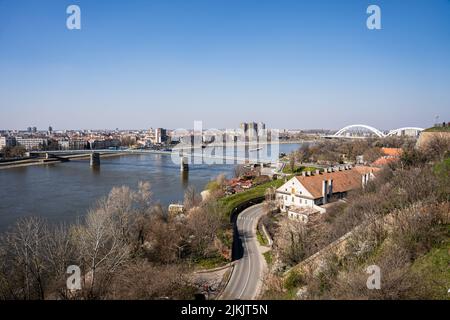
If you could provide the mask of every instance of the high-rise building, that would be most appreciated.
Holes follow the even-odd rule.
[[[261,135],[265,132],[266,128],[266,127],[265,123],[261,122],[257,123],[256,122],[252,122],[246,123],[244,122],[240,124],[240,128],[242,129],[246,136],[250,136],[251,137]]]
[[[49,126],[48,131],[49,134],[52,134],[53,130],[52,126]]]
[[[167,142],[168,138],[167,134],[167,130],[162,128],[156,128],[155,131],[155,143],[159,144]]]

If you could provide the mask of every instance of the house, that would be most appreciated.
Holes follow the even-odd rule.
[[[368,183],[368,181],[374,178],[374,174],[381,169],[364,166],[357,166],[352,168],[351,166],[343,166],[332,169],[328,168],[321,172],[317,169],[313,174],[312,172],[302,173],[302,176],[296,176],[292,178],[276,190],[276,196],[281,210],[287,213],[289,218],[307,222],[309,215],[318,212],[323,213],[327,210],[321,206],[342,198],[351,190],[363,187]]]
[[[384,155],[377,159],[372,163],[372,166],[378,167],[382,167],[399,160],[402,153],[402,149],[398,148],[381,148],[381,150],[383,154]]]

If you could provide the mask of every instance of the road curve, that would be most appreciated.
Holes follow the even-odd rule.
[[[255,299],[258,295],[262,284],[263,275],[266,267],[266,263],[259,249],[259,245],[257,241],[256,230],[258,221],[264,213],[263,204],[258,204],[244,210],[238,215],[236,223],[240,239],[244,250],[242,258],[236,261],[229,281],[220,298],[230,300],[234,299],[245,300]]]

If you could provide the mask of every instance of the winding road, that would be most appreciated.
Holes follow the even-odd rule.
[[[267,267],[266,262],[261,252],[259,244],[256,235],[257,222],[264,213],[263,204],[258,204],[244,210],[239,214],[236,222],[243,249],[243,255],[240,260],[235,261],[234,267],[229,281],[220,298],[230,300],[234,299],[245,300],[255,299],[258,295],[261,289],[264,272]]]

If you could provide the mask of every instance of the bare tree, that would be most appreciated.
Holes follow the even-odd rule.
[[[186,210],[190,210],[190,209],[199,205],[201,205],[200,204],[202,200],[200,194],[197,193],[195,187],[191,186],[189,186],[186,190],[184,196],[184,206]]]
[[[289,156],[289,166],[292,173],[296,172],[295,171],[296,157],[294,152],[292,152]]]
[[[119,273],[112,284],[112,288],[108,298],[119,299],[166,299],[170,297],[178,299],[192,299],[196,291],[187,275],[187,272],[180,265],[171,265],[157,266],[147,262],[142,261],[131,264]]]
[[[114,274],[125,262],[129,257],[130,248],[128,243],[123,239],[123,230],[125,227],[117,224],[112,214],[108,209],[108,204],[101,200],[97,209],[89,212],[85,220],[84,225],[75,226],[73,231],[75,235],[78,260],[82,269],[85,273],[84,278],[84,293],[87,298],[97,298],[102,296],[107,290],[109,284]]]
[[[246,170],[244,165],[240,164],[239,164],[234,167],[234,177],[237,178],[241,177],[245,174]]]
[[[276,250],[279,254],[280,260],[284,263],[288,265],[293,265],[303,260],[305,256],[305,242],[306,230],[304,225],[302,222],[285,219],[280,223],[280,227],[274,244]]]
[[[43,252],[47,234],[42,220],[35,218],[26,218],[19,221],[13,231],[7,233],[2,240],[3,246],[2,254],[4,258],[2,264],[1,279],[3,295],[10,298],[21,299],[44,299],[45,295],[47,266]]]
[[[430,156],[439,161],[440,161],[444,160],[445,156],[446,156],[450,155],[450,138],[446,137],[440,137],[436,136],[431,139],[426,143],[425,150]]]

